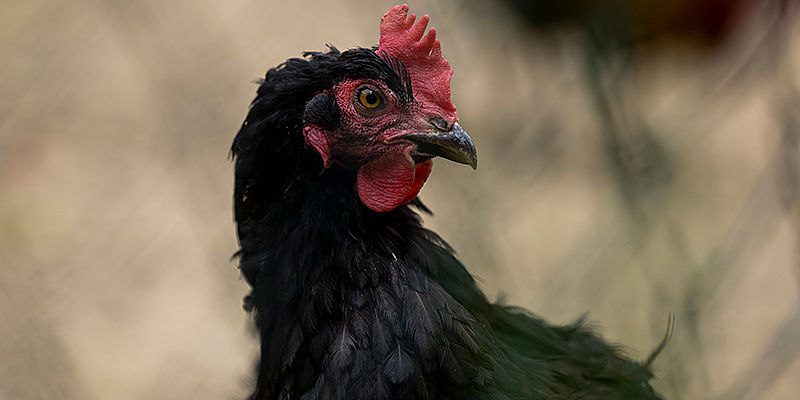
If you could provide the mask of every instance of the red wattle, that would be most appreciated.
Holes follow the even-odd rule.
[[[433,160],[429,160],[415,165],[415,175],[414,180],[408,193],[406,197],[403,201],[401,205],[407,204],[416,198],[432,171]]]
[[[413,200],[418,194],[431,172],[432,164],[431,160],[416,165],[410,156],[408,148],[393,149],[361,167],[357,175],[357,191],[362,202],[369,208],[377,212],[384,212],[392,210]]]

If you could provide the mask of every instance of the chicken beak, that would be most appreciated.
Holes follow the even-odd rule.
[[[475,169],[477,168],[477,154],[476,149],[471,139],[467,133],[458,123],[454,123],[452,129],[448,131],[441,131],[435,128],[432,132],[404,134],[396,139],[405,139],[415,144],[416,148],[415,152],[424,156],[439,156],[455,162],[468,165]]]

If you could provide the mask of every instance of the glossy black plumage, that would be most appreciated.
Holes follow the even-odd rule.
[[[407,76],[396,60],[383,60],[372,49],[355,49],[341,53],[332,48],[329,53],[310,53],[268,71],[231,150],[235,158],[235,215],[240,243],[240,269],[253,290],[245,300],[246,309],[253,311],[260,337],[261,357],[254,399],[659,399],[648,384],[651,374],[646,367],[626,359],[579,322],[568,326],[551,326],[522,309],[489,303],[447,243],[423,226],[412,206],[425,209],[418,200],[385,213],[373,212],[360,201],[355,186],[356,170],[336,164],[324,169],[320,155],[303,142],[304,116],[335,125],[335,109],[326,98],[307,106],[310,100],[342,79],[366,77],[383,81],[393,90],[413,98]]]

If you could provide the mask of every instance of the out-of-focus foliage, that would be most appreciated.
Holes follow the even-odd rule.
[[[671,341],[655,363],[658,390],[673,399],[794,399],[800,390],[800,309],[798,305],[800,142],[800,31],[795,4],[784,0],[613,2],[601,7],[590,1],[427,1],[411,4],[412,12],[430,14],[453,69],[453,100],[481,155],[477,173],[440,160],[421,196],[435,213],[426,223],[447,238],[492,296],[501,294],[551,320],[566,322],[587,312],[609,339],[627,344],[634,356],[644,358],[664,334],[669,313],[678,321]],[[255,91],[252,81],[283,60],[331,43],[342,49],[376,44],[378,20],[392,2],[299,1],[51,2],[37,1],[0,3],[0,363],[0,399],[42,399],[241,398],[246,394],[256,347],[240,302],[247,290],[229,258],[236,247],[230,207],[232,172],[226,151]]]

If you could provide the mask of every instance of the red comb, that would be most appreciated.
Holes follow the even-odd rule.
[[[413,13],[407,17],[408,5],[393,6],[381,19],[379,47],[378,52],[382,55],[389,55],[398,59],[404,64],[410,75],[412,87],[416,99],[424,110],[443,118],[450,124],[457,120],[456,109],[450,98],[450,79],[453,72],[448,63],[442,56],[440,41],[436,37],[435,29],[431,28],[425,36],[425,31],[430,17],[425,15],[414,25],[416,17]]]

